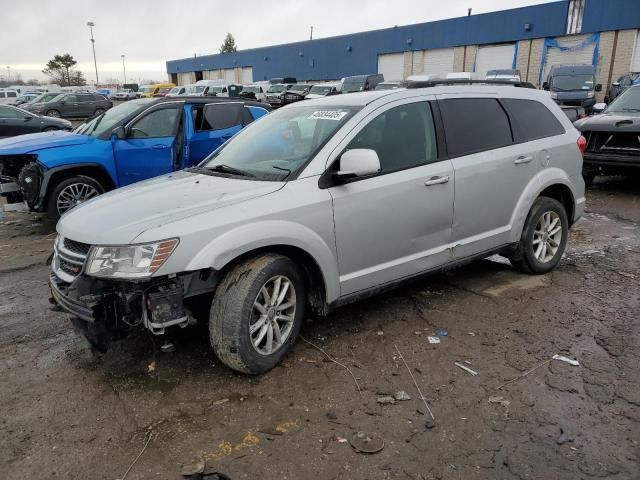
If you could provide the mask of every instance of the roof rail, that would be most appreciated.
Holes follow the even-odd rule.
[[[443,79],[439,80],[433,79],[435,80],[421,81],[407,81],[407,88],[412,89],[448,85],[491,85],[510,86],[522,88],[528,88],[535,89],[536,87],[532,84],[528,82],[503,80],[480,80],[458,79]]]

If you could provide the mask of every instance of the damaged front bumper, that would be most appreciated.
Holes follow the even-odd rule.
[[[46,188],[46,168],[38,161],[35,155],[23,154],[25,155],[0,155],[0,195],[6,198],[7,202],[2,208],[6,211],[42,211],[44,200],[44,192]]]
[[[84,335],[92,346],[102,352],[106,351],[114,340],[121,338],[134,329],[146,329],[155,335],[164,334],[167,328],[173,326],[185,327],[196,322],[190,303],[194,298],[213,292],[218,282],[218,273],[212,270],[204,270],[157,278],[139,282],[95,278],[84,274],[84,263],[92,246],[64,239],[62,245],[56,244],[51,264],[52,270],[49,281],[51,295],[50,302],[55,310],[61,310],[70,313],[75,330]]]
[[[587,140],[587,147],[584,157],[584,172],[590,174],[617,175],[625,175],[634,172],[640,172],[640,134],[628,132],[589,132],[586,134]]]

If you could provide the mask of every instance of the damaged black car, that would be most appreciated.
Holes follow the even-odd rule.
[[[600,114],[579,120],[574,123],[575,127],[580,131],[587,141],[586,151],[584,156],[583,173],[586,185],[590,185],[597,175],[623,175],[627,176],[640,174],[640,86],[633,86],[618,97]]]

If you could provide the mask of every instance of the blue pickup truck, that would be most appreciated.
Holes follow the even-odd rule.
[[[27,210],[46,213],[54,220],[76,205],[107,191],[153,177],[196,165],[233,135],[251,122],[268,113],[269,106],[258,102],[229,98],[186,97],[179,99],[171,98],[134,100],[113,108],[81,125],[72,132],[48,132],[31,134],[0,140],[0,194],[8,199],[4,210]]]

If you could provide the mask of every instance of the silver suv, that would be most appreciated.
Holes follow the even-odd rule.
[[[145,328],[160,336],[171,326],[187,327],[204,318],[208,322],[211,345],[219,358],[232,369],[253,374],[264,372],[278,364],[294,342],[308,313],[327,314],[332,308],[369,296],[419,275],[497,253],[507,256],[518,270],[539,275],[555,269],[566,247],[569,227],[582,215],[585,201],[581,151],[585,141],[546,92],[506,86],[449,86],[397,91],[379,91],[327,97],[287,106],[252,123],[196,167],[107,193],[68,212],[59,222],[50,282],[54,303],[73,315],[72,323],[96,349],[105,350],[113,339],[134,328]]]

